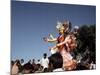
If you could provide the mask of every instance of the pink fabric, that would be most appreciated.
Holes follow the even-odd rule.
[[[72,63],[70,63],[73,58],[69,52],[68,52],[64,49],[60,51],[61,54],[63,58],[63,67],[66,67],[71,64]]]
[[[58,46],[62,46],[63,47],[59,50],[63,58],[63,67],[67,66],[71,64],[71,61],[73,58],[69,52],[69,48],[67,42],[69,38],[70,37],[66,37],[63,41],[61,41],[63,37],[64,36],[60,36],[58,39],[58,42],[59,40]],[[64,43],[67,47],[67,51],[66,49],[64,45]]]

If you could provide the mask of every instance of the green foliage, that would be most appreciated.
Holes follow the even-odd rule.
[[[81,53],[81,54],[85,52],[87,49],[88,47],[88,52],[90,52],[90,54],[89,54],[93,61],[95,62],[96,58],[95,60],[96,56],[95,58],[96,54],[96,25],[82,25],[79,29],[78,36],[77,37],[78,47],[75,49],[77,49],[77,53]]]

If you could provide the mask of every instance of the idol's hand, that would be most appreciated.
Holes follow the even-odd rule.
[[[45,37],[42,39],[46,42],[48,42],[48,38],[46,37]]]

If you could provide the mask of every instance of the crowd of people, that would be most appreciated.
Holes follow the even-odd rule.
[[[50,33],[49,37],[45,37],[42,39],[46,42],[56,42],[55,46],[51,47],[50,48],[51,56],[48,57],[46,53],[43,54],[43,58],[40,60],[38,60],[38,63],[35,63],[35,59],[33,59],[32,64],[30,59],[26,64],[22,58],[19,62],[19,60],[13,61],[11,63],[11,74],[14,75],[12,74],[22,73],[26,74],[31,73],[35,73],[50,72],[68,71],[75,70],[84,70],[95,69],[95,64],[92,62],[91,61],[88,65],[87,61],[85,64],[83,63],[81,63],[82,58],[80,58],[82,57],[78,55],[76,56],[74,52],[78,45],[77,43],[77,39],[78,31],[79,27],[77,26],[76,25],[72,31],[72,26],[70,21],[66,20],[68,21],[61,22],[57,22],[57,26],[56,27],[58,31],[59,36],[56,38],[51,34]],[[87,51],[86,53],[88,53]],[[88,61],[90,60],[86,60]],[[88,57],[88,54],[87,55]]]
[[[46,72],[47,72],[49,61],[49,60],[46,53],[45,54],[44,52],[43,57],[41,60],[37,60],[37,63],[35,59],[31,60],[29,60],[29,61],[25,63],[24,59],[19,59],[21,60],[18,59],[14,61],[13,59],[11,62],[11,73],[12,75],[23,74],[35,73]]]
[[[26,63],[25,64],[24,59],[18,60],[20,59],[14,60],[16,61],[12,60],[11,63],[11,75],[18,75],[22,74],[20,75],[25,74],[38,73],[53,72],[57,72],[70,71],[62,68],[63,64],[63,59],[62,55],[58,52],[53,54],[50,56],[48,58],[46,53],[44,53],[42,59],[41,60],[37,60],[37,62],[35,62],[35,59],[31,60],[30,60]],[[95,64],[93,64],[93,61],[92,63],[88,65],[84,65],[80,63],[77,63],[77,65],[75,65],[76,67],[72,69],[70,69],[70,70],[89,70],[95,69]]]

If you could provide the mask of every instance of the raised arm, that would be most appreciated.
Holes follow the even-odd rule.
[[[51,39],[55,39],[55,37],[51,34],[49,34],[49,36]]]
[[[63,42],[57,44],[58,47],[65,44],[67,45],[67,42],[71,41],[70,40],[70,35],[68,35]]]
[[[57,40],[57,38],[50,39],[48,38],[44,38],[43,37],[44,41],[49,42],[56,42]]]
[[[53,39],[47,39],[48,42],[56,42],[58,40],[55,38]]]

